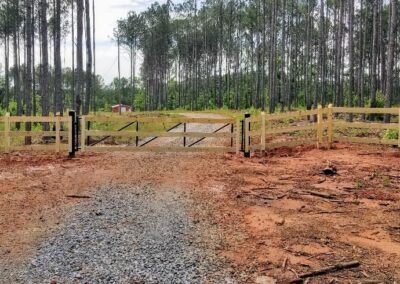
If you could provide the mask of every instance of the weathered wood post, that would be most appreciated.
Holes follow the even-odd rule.
[[[251,115],[250,113],[246,113],[244,119],[244,128],[243,133],[244,131],[244,155],[246,158],[250,158],[251,157],[250,148],[250,127],[250,121]]]
[[[240,126],[241,124],[240,119],[237,119],[236,124],[236,154],[238,155],[240,152],[241,145],[240,132],[241,126]]]
[[[261,150],[262,154],[264,154],[266,149],[266,116],[265,112],[262,112],[261,115]]]
[[[400,107],[399,109],[399,114],[398,121],[399,119],[398,126],[398,146],[400,149]]]
[[[322,147],[323,139],[323,109],[321,105],[318,106],[317,123],[317,138],[318,142],[317,143],[317,148],[320,149],[321,145]]]
[[[86,116],[82,115],[81,118],[81,151],[84,152],[86,147]]]
[[[60,133],[61,129],[61,116],[60,112],[57,112],[56,114],[55,121],[55,128],[56,132],[55,136],[56,140],[56,153],[60,153],[61,143],[61,137]]]
[[[5,129],[4,133],[5,137],[5,152],[8,153],[10,152],[11,145],[10,130],[11,129],[10,122],[10,113],[6,113],[5,117],[4,118]]]
[[[333,140],[333,105],[331,104],[329,104],[328,109],[328,146],[330,150],[332,148]]]

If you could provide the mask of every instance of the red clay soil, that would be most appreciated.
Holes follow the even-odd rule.
[[[32,254],[35,248],[46,235],[60,223],[59,214],[63,208],[81,201],[68,195],[87,196],[97,186],[111,184],[152,184],[156,186],[171,186],[189,191],[194,198],[209,202],[214,210],[207,212],[193,212],[193,218],[213,218],[224,234],[225,241],[220,248],[220,253],[230,259],[237,268],[250,273],[249,283],[270,283],[264,281],[274,278],[280,283],[289,283],[300,274],[338,263],[356,260],[361,263],[360,267],[327,274],[323,276],[310,278],[309,283],[378,283],[370,280],[392,283],[400,279],[400,150],[386,147],[338,145],[330,151],[303,147],[277,150],[266,155],[246,159],[234,155],[129,153],[83,154],[72,160],[50,154],[38,154],[16,153],[0,156],[0,257],[14,263],[21,262]],[[326,167],[337,168],[337,175],[327,176],[321,172]]]

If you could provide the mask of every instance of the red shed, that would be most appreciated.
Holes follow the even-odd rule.
[[[115,113],[119,113],[119,112],[123,113],[130,112],[132,111],[130,106],[122,104],[120,104],[112,106],[112,112]]]

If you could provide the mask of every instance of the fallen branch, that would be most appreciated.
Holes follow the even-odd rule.
[[[91,197],[92,196],[80,195],[66,195],[67,198],[83,199],[90,199]]]
[[[328,199],[332,199],[335,197],[331,194],[322,192],[308,191],[307,192],[308,194],[319,197]]]
[[[342,211],[321,211],[319,212],[311,212],[314,214],[343,214],[348,213],[350,212]]]
[[[291,283],[302,283],[302,279],[307,278],[323,275],[346,269],[354,268],[359,266],[361,264],[357,261],[353,261],[351,262],[343,263],[339,263],[333,266],[329,266],[321,269],[306,273],[300,274],[298,279],[291,281]]]

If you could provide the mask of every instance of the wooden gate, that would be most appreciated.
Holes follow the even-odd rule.
[[[141,151],[164,152],[216,152],[239,153],[241,144],[240,133],[240,123],[234,119],[228,118],[200,118],[178,117],[114,116],[83,116],[81,119],[81,151]],[[194,125],[206,125],[208,130],[187,130]],[[204,143],[210,138],[213,140],[209,143]],[[110,125],[114,125],[111,130],[107,130]]]

